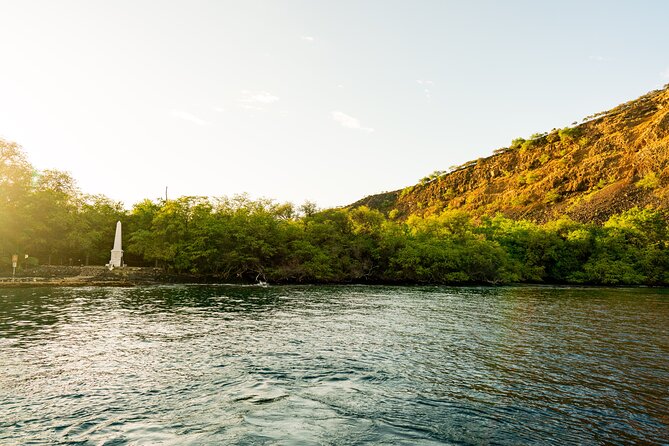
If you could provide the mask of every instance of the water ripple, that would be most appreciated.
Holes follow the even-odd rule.
[[[0,293],[0,444],[195,444],[407,444],[669,444],[669,294],[664,290],[640,289],[620,290],[536,287],[483,288],[407,287],[252,287],[184,285],[130,288],[3,289]]]

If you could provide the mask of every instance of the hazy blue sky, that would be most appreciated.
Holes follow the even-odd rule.
[[[669,1],[402,1],[120,1],[0,1],[0,136],[21,143],[36,167],[69,170],[86,193],[103,193],[130,206],[141,198],[158,198],[168,184],[171,195],[230,195],[243,192],[298,203],[310,198],[323,207],[347,204],[368,194],[405,187],[431,172],[486,155],[517,137],[558,127],[636,97],[669,82]]]

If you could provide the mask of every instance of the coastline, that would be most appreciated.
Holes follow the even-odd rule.
[[[168,273],[159,268],[147,267],[126,267],[110,270],[106,267],[81,267],[45,266],[29,271],[23,271],[15,277],[0,274],[0,289],[63,287],[120,287],[155,286],[181,284],[200,285],[237,285],[242,286],[265,285],[243,280],[236,281],[210,275],[180,274]],[[375,281],[315,282],[287,280],[269,281],[271,286],[292,285],[324,285],[328,286],[347,285],[396,286],[488,287],[492,288],[509,286],[513,287],[522,286],[575,287],[598,288],[648,288],[669,289],[666,287],[641,284],[610,284],[551,282],[469,283],[425,282]]]
[[[60,280],[11,281],[2,280],[0,283],[0,289],[9,288],[25,288],[48,287],[132,287],[143,284],[141,283],[116,281],[82,281]],[[159,284],[158,282],[152,283],[147,282],[146,285],[155,284]]]
[[[15,277],[4,275],[0,277],[0,288],[52,287],[109,286],[128,287],[146,284],[152,284],[171,283],[174,279],[158,268],[138,267],[127,267],[110,270],[105,266],[42,266],[34,268],[18,271]]]

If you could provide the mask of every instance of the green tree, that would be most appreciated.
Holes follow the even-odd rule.
[[[25,154],[19,145],[0,138],[0,267],[4,263],[9,264],[9,255],[24,252],[27,239],[25,228],[31,222],[32,218],[27,207],[28,197],[31,191],[31,181],[34,169],[27,161]]]
[[[76,242],[71,236],[74,232],[80,197],[79,191],[73,178],[66,172],[55,170],[44,170],[37,175],[34,189],[27,203],[28,212],[32,218],[31,223],[26,226],[25,230],[29,240],[26,246],[26,251],[41,258],[42,262],[49,264],[56,260],[59,264],[67,264],[72,256],[76,256],[77,250]]]

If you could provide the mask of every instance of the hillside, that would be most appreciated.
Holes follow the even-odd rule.
[[[414,214],[425,216],[438,213],[447,209],[461,209],[476,215],[492,215],[501,213],[511,218],[545,222],[565,214],[578,221],[603,221],[616,214],[636,206],[652,205],[661,208],[669,208],[669,84],[664,89],[653,91],[637,99],[587,118],[580,125],[533,136],[530,140],[516,139],[510,147],[496,150],[492,156],[469,162],[446,173],[437,173],[415,185],[401,190],[370,196],[355,203],[350,207],[366,206],[380,210],[394,218],[402,219]]]

